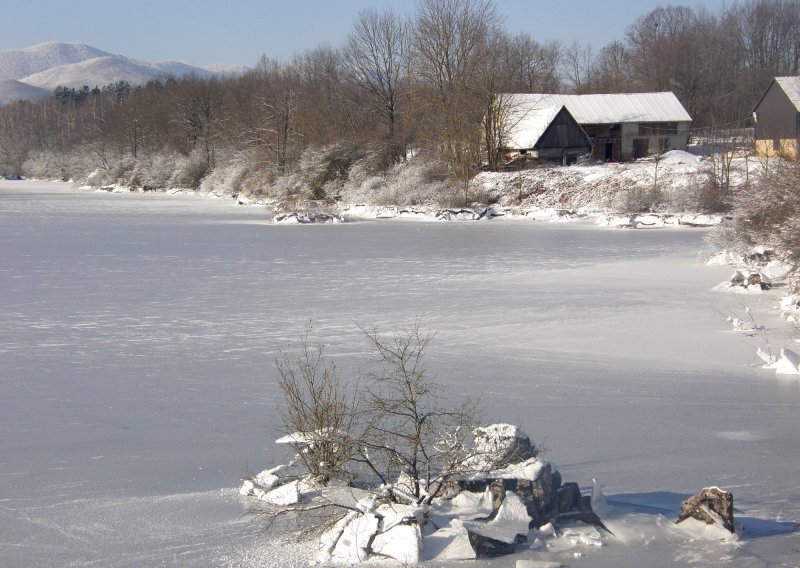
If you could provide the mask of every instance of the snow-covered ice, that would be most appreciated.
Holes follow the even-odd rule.
[[[526,550],[491,565],[508,568],[523,560],[604,567],[696,565],[749,567],[799,564],[800,439],[797,435],[798,381],[781,379],[754,364],[759,338],[734,334],[719,313],[738,313],[751,303],[772,338],[783,325],[776,290],[745,296],[712,290],[732,269],[697,263],[704,230],[618,231],[588,223],[540,224],[520,219],[486,223],[420,223],[399,219],[308,227],[266,224],[262,209],[188,196],[78,192],[63,184],[0,181],[0,545],[1,566],[75,565],[307,566],[318,553],[283,539],[264,537],[258,518],[242,517],[242,501],[233,488],[263,464],[287,461],[271,442],[280,435],[273,360],[309,319],[342,370],[356,368],[369,353],[353,321],[390,329],[418,315],[438,333],[427,354],[427,367],[455,403],[464,394],[481,400],[490,418],[519,425],[541,444],[564,477],[590,489],[593,476],[601,480],[610,512],[602,519],[615,536],[602,535],[603,547],[593,546],[594,530],[558,540],[563,549]],[[733,491],[742,534],[735,544],[708,540],[673,524],[681,501],[709,484]],[[451,527],[453,558],[466,552],[458,527]]]

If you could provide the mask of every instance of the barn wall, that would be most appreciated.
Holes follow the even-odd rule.
[[[786,95],[778,83],[773,81],[757,106],[755,110],[757,118],[755,126],[755,139],[760,140],[777,140],[796,139],[800,136],[798,112],[794,105]]]

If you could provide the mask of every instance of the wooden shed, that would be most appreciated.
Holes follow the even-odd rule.
[[[503,150],[509,153],[516,153],[536,157],[541,160],[559,162],[565,165],[574,162],[578,157],[590,153],[592,145],[590,139],[565,106],[556,106],[532,109],[510,109],[506,116],[506,131]]]
[[[797,144],[800,137],[800,77],[775,77],[755,106],[753,112],[753,117],[755,125],[755,149],[758,156],[772,156],[779,155],[795,159],[800,158],[800,149]]]

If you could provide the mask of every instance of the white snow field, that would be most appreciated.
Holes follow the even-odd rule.
[[[586,491],[597,477],[609,502],[602,519],[615,536],[595,534],[595,528],[568,528],[553,542],[490,563],[501,568],[552,562],[578,567],[743,566],[799,566],[800,558],[800,380],[762,369],[755,353],[763,339],[736,333],[723,316],[751,306],[777,350],[784,346],[776,310],[779,290],[753,296],[713,290],[733,269],[699,264],[703,229],[616,230],[585,223],[553,224],[511,220],[441,223],[394,220],[312,226],[278,226],[264,223],[262,209],[189,196],[89,193],[58,183],[1,181],[0,186],[0,566],[304,566],[317,555],[313,547],[280,542],[258,520],[241,515],[246,504],[236,491],[246,473],[286,461],[273,441],[280,436],[273,358],[310,320],[343,370],[357,368],[367,353],[354,321],[391,329],[419,315],[438,334],[428,353],[428,367],[455,403],[466,395],[483,401],[487,421],[516,423],[543,446],[566,480],[579,482]],[[743,532],[737,542],[722,542],[674,524],[681,500],[712,484],[732,492]]]

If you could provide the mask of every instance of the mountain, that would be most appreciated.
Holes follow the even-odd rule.
[[[23,83],[15,80],[0,80],[0,106],[8,103],[20,100],[30,100],[34,101],[40,99],[45,98],[52,95],[52,91]]]
[[[106,52],[84,44],[51,42],[36,45],[25,49],[0,51],[0,80],[19,80],[25,77],[57,66],[82,62],[90,59],[111,55]]]
[[[210,72],[204,69],[181,63],[169,62],[163,64],[140,62],[118,55],[109,55],[75,63],[54,67],[22,78],[21,82],[52,91],[58,86],[63,86],[79,88],[84,85],[101,87],[105,85],[123,80],[133,85],[142,84],[156,78],[170,76],[180,76],[192,74],[202,77],[211,76]]]
[[[214,66],[208,69],[176,61],[150,62],[136,60],[120,55],[114,55],[85,44],[49,42],[23,49],[0,51],[0,105],[19,99],[35,100],[50,94],[58,86],[79,88],[85,85],[102,87],[111,83],[126,81],[132,85],[142,84],[154,79],[170,76],[177,77],[192,75],[207,77],[225,74],[229,75],[243,72],[247,68],[232,66]]]

